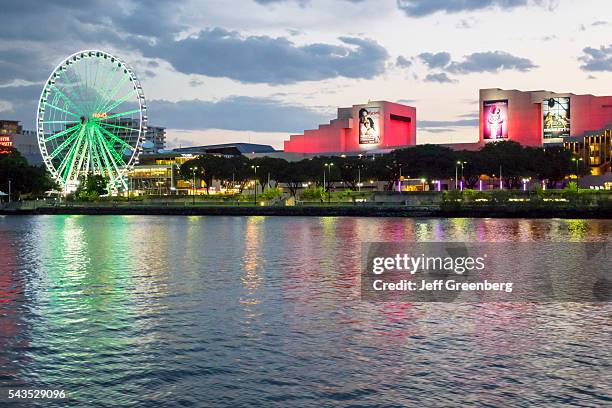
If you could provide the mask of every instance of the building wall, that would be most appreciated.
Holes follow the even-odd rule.
[[[508,138],[504,140],[514,141],[526,146],[542,146],[542,120],[541,105],[532,102],[532,97],[531,92],[524,92],[516,90],[486,89],[480,89],[479,114],[479,134],[480,142],[484,144],[484,133],[486,124],[484,114],[484,101],[508,100]]]
[[[306,130],[302,135],[291,135],[289,140],[284,142],[284,150],[288,152],[313,153],[326,152],[338,152],[345,151],[345,147],[352,127],[352,119],[334,119],[329,124],[319,125],[318,129],[312,130]]]
[[[398,147],[414,146],[416,142],[416,108],[385,101],[377,101],[359,105],[355,105],[350,108],[339,108],[337,118],[332,120],[329,124],[319,125],[318,129],[306,130],[302,135],[291,135],[289,140],[284,142],[284,151],[292,153],[332,153],[357,152]],[[378,111],[379,119],[375,125],[379,135],[379,143],[360,144],[360,135],[359,113],[362,107],[372,112]]]
[[[565,149],[569,150],[576,156],[580,157],[580,165],[588,166],[592,175],[601,175],[610,172],[612,159],[612,128],[605,128],[594,132],[589,132],[585,135],[580,137],[574,137],[570,138],[564,142]]]
[[[612,96],[575,95],[572,95],[570,100],[571,118],[571,136],[583,136],[585,132],[594,131],[604,128],[612,124]]]
[[[36,131],[24,130],[19,121],[7,120],[0,120],[0,147],[12,147],[19,151],[22,156],[27,160],[30,165],[41,165],[43,161],[37,138]]]
[[[20,134],[13,135],[13,145],[26,159],[30,165],[43,165],[43,159],[38,145],[38,141],[36,131],[26,130],[22,130]]]
[[[143,148],[143,152],[146,154],[154,153],[166,148],[166,135],[165,128],[161,127],[153,126],[148,126],[147,128],[146,137],[145,135],[147,141],[151,141],[153,144],[153,148]]]

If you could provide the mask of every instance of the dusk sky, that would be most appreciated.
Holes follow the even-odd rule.
[[[169,147],[243,141],[270,144],[279,149],[290,133],[298,133],[334,118],[336,108],[378,100],[395,101],[417,107],[418,143],[473,141],[477,139],[478,89],[491,87],[610,95],[612,75],[612,4],[605,0],[572,1],[568,0],[397,0],[379,1],[359,0],[129,1],[87,0],[76,6],[72,0],[44,1],[24,0],[3,3],[0,30],[0,118],[21,120],[26,129],[34,129],[35,112],[42,85],[55,66],[67,56],[82,49],[105,49],[131,64],[141,80],[149,108],[149,124],[167,127]]]

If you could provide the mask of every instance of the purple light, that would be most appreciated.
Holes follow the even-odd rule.
[[[525,180],[523,180],[523,191],[526,191],[527,187],[527,181]]]
[[[460,181],[460,191],[463,191],[463,181],[464,180]]]
[[[437,186],[437,190],[438,192],[441,191],[441,181],[439,180],[437,181],[436,182]]]
[[[483,191],[483,181],[481,180],[479,180],[479,191]]]
[[[546,190],[546,184],[544,180],[542,180],[542,189],[545,190]]]
[[[501,178],[499,184],[499,189],[502,190],[503,190],[503,182]]]

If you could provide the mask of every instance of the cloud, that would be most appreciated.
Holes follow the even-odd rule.
[[[76,49],[97,48],[120,50],[122,55],[143,53],[150,59],[167,60],[178,72],[203,74],[215,77],[228,77],[242,82],[280,84],[344,77],[369,79],[384,72],[388,54],[384,47],[369,38],[341,37],[334,43],[296,44],[283,37],[257,36],[244,36],[235,31],[228,31],[222,28],[209,28],[185,38],[189,28],[183,23],[192,12],[186,2],[171,2],[160,0],[130,0],[114,7],[104,0],[90,0],[80,7],[74,7],[74,2],[67,0],[51,0],[43,2],[31,0],[4,3],[2,8],[3,22],[0,26],[0,85],[16,80],[42,81],[55,65],[58,55],[68,55]],[[148,77],[159,65],[138,69],[142,72],[149,67]]]
[[[424,17],[438,12],[442,12],[450,14],[469,11],[475,11],[496,8],[506,11],[519,7],[530,5],[535,5],[544,6],[551,10],[557,7],[558,1],[552,0],[458,0],[397,0],[397,7],[408,16],[413,17]]]
[[[146,40],[175,35],[185,28],[181,23],[180,5],[162,0],[131,0],[120,5],[114,5],[105,0],[89,0],[75,8],[75,2],[68,0],[21,0],[2,3],[2,24],[0,24],[0,84],[10,83],[14,80],[37,81],[44,81],[62,56],[66,56],[80,49],[100,48],[113,51],[119,49],[123,55],[133,52],[136,45]]]
[[[150,125],[179,129],[212,129],[245,130],[261,132],[301,132],[306,129],[315,128],[322,123],[327,123],[333,116],[333,112],[327,113],[323,110],[299,105],[285,103],[276,99],[239,96],[233,96],[216,101],[188,100],[174,102],[163,100],[148,100],[147,103]],[[2,105],[2,114],[5,119],[14,119],[23,121],[24,128],[34,130],[37,103],[42,87],[38,85],[4,87],[0,88],[1,99],[11,103],[10,110],[6,110],[7,106]]]
[[[441,68],[445,67],[449,64],[451,60],[451,56],[449,52],[445,52],[431,53],[428,52],[424,53],[418,54],[418,58],[430,68]]]
[[[455,132],[457,128],[462,128],[477,127],[479,123],[478,117],[473,117],[473,114],[470,114],[471,117],[467,119],[451,120],[417,120],[417,129],[424,132],[436,133]]]
[[[12,120],[21,120],[24,128],[30,130],[35,130],[35,123],[38,101],[42,89],[42,85],[34,84],[36,85],[16,86],[4,86],[0,88],[0,98],[10,103],[10,109],[2,109],[2,113],[3,119]]]
[[[293,1],[297,3],[300,7],[304,7],[310,4],[312,2],[309,0],[253,0],[257,3],[261,5],[266,6],[276,4],[289,2]],[[366,0],[344,0],[351,3],[360,3]]]
[[[29,82],[44,82],[47,78],[53,68],[53,64],[40,57],[42,52],[37,46],[29,46],[31,47],[12,48],[0,49],[0,85],[4,85],[12,83],[16,81]]]
[[[604,26],[610,24],[607,21],[599,20],[592,23],[591,26]]]
[[[152,78],[156,77],[156,73],[154,71],[150,70],[145,70],[143,71],[144,77],[151,78]]]
[[[198,79],[191,79],[189,82],[189,86],[192,87],[198,87],[204,85],[204,83],[202,80]]]
[[[476,19],[472,18],[464,18],[466,19],[462,19],[456,24],[456,28],[461,29],[469,29],[474,27],[477,21]]]
[[[165,39],[152,46],[143,46],[143,52],[150,57],[162,58],[169,62],[177,71],[188,74],[199,74],[214,77],[226,77],[245,83],[289,84],[301,81],[314,81],[341,77],[370,79],[384,72],[388,54],[385,48],[372,40],[353,37],[339,37],[341,45],[318,43],[303,45],[297,45],[283,37],[257,36],[244,36],[236,31],[229,31],[222,28],[201,30],[197,35],[180,40]]]
[[[396,65],[401,68],[407,68],[411,66],[412,64],[412,62],[403,56],[398,56],[396,60]]]
[[[430,82],[447,83],[451,83],[456,82],[456,81],[448,77],[446,73],[431,73],[433,74],[428,74],[423,81]]]
[[[290,0],[253,0],[257,3],[261,5],[266,6],[282,3],[288,2]],[[300,7],[304,7],[310,3],[310,0],[293,0],[298,3]]]
[[[126,34],[153,37],[160,37],[175,34],[186,28],[181,22],[182,7],[179,2],[170,2],[163,0],[130,0],[119,5],[105,0],[89,0],[76,7],[74,1],[66,0],[50,0],[46,1],[30,0],[21,0],[2,3],[3,23],[0,27],[0,38],[6,39],[11,38],[18,40],[57,40],[87,42],[104,42],[121,43]]]
[[[526,71],[538,67],[533,62],[526,58],[518,57],[503,51],[488,51],[474,53],[464,56],[463,61],[452,61],[450,53],[446,52],[442,52],[432,53],[428,52],[422,53],[417,56],[429,69],[440,69],[449,73],[458,74],[467,74],[477,72],[497,72],[503,70],[509,70]],[[448,77],[440,74],[429,74],[430,80],[441,82],[449,82]]]
[[[169,138],[166,143],[166,148],[169,149],[183,147],[192,146],[194,145],[194,141],[187,138],[172,137],[174,138]]]
[[[479,114],[480,113],[476,111],[476,112],[462,114],[460,115],[457,116],[459,117],[474,120],[478,121]],[[476,103],[479,103],[479,101],[476,101]]]
[[[524,72],[538,67],[533,62],[526,58],[518,57],[503,51],[489,51],[487,52],[478,52],[465,56],[463,61],[459,62],[453,62],[446,68],[449,72],[459,74],[465,74],[479,72],[497,72],[503,70],[515,70]]]
[[[148,101],[148,112],[150,118],[155,118],[155,125],[178,129],[212,129],[245,130],[264,132],[301,132],[306,129],[316,128],[318,124],[328,122],[332,115],[328,115],[308,107],[288,104],[274,99],[239,96],[233,96],[216,101],[188,100],[174,102],[163,100],[156,100]]]
[[[417,128],[426,129],[424,128],[461,127],[469,127],[478,126],[478,118],[470,118],[472,119],[449,120],[417,120]]]
[[[607,46],[601,46],[597,49],[592,47],[585,47],[583,50],[584,55],[578,58],[578,60],[584,63],[579,67],[585,71],[612,71],[612,45]]]
[[[4,113],[10,112],[14,109],[12,103],[8,102],[9,101],[0,100],[0,113],[6,114]]]
[[[420,130],[424,132],[435,133],[443,133],[454,132],[455,130],[456,129],[448,128],[419,128]]]

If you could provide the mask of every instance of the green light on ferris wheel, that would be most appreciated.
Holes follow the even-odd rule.
[[[114,191],[127,189],[127,172],[137,159],[146,128],[146,106],[142,87],[131,69],[119,59],[103,51],[81,51],[66,58],[51,74],[42,91],[38,109],[37,128],[39,145],[45,164],[57,182],[67,191],[73,189],[80,180],[91,174],[101,174],[107,181],[110,189]]]

